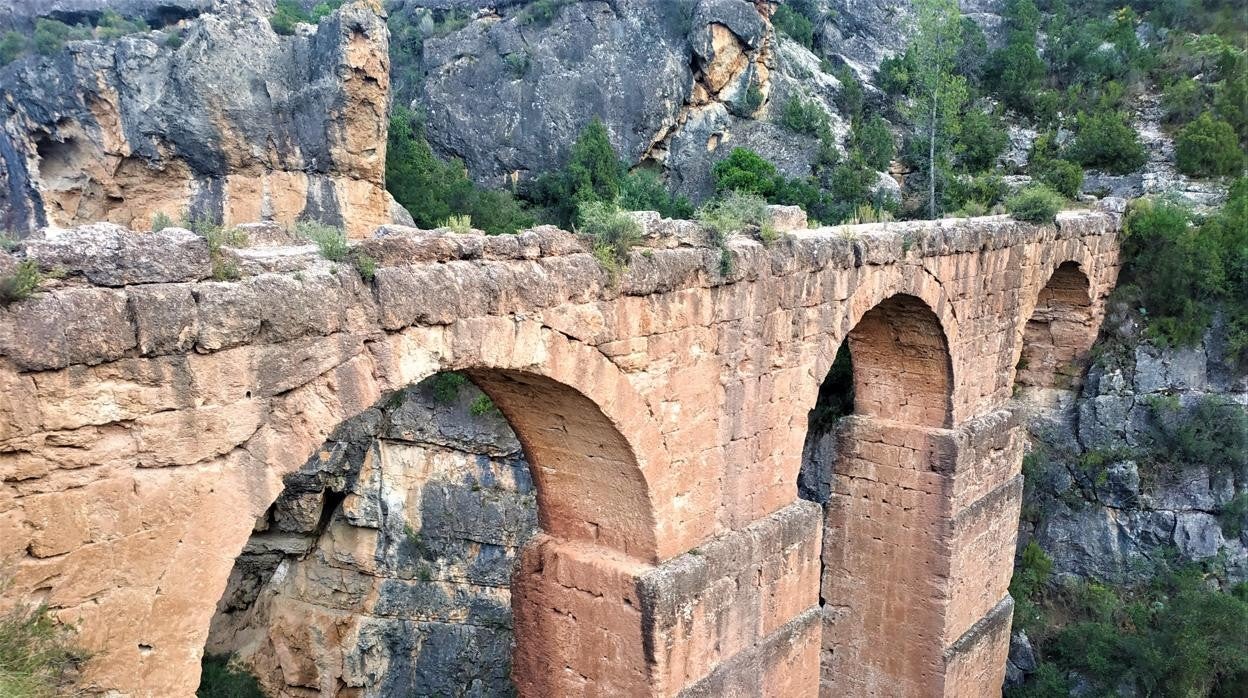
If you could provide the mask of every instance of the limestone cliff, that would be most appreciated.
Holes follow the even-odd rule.
[[[233,570],[209,634],[207,654],[231,654],[259,678],[270,696],[303,696],[311,689],[323,696],[514,696],[510,675],[513,635],[509,586],[518,550],[537,528],[535,490],[520,445],[506,421],[482,393],[457,374],[441,374],[394,395],[391,400],[344,423],[302,469],[286,478],[283,494],[261,520]]]
[[[227,224],[262,219],[288,223],[305,217],[343,226],[357,236],[391,220],[392,201],[384,189],[385,133],[389,94],[388,33],[375,3],[356,2],[288,38],[275,33],[266,19],[272,4],[247,0],[222,0],[192,19],[176,19],[162,29],[106,41],[71,41],[59,54],[24,58],[0,70],[0,226],[23,234],[46,225],[66,226],[106,220],[145,230],[156,213],[213,219]]]
[[[418,67],[393,75],[396,83],[416,83],[400,91],[427,117],[427,136],[439,154],[461,158],[475,180],[495,186],[562,167],[579,130],[595,116],[604,120],[614,147],[626,162],[665,169],[673,188],[698,200],[711,192],[710,166],[740,145],[765,153],[791,176],[807,175],[818,148],[817,138],[791,132],[778,123],[784,104],[794,96],[813,101],[829,115],[834,132],[842,136],[846,129],[835,111],[836,79],[820,71],[818,57],[792,42],[782,41],[770,22],[773,4],[746,0],[628,0],[557,3],[548,17],[525,3],[499,3],[492,11],[480,12],[460,28],[435,26],[430,10],[472,4],[405,0],[391,3],[392,21],[425,28]]]
[[[711,167],[738,146],[755,150],[790,176],[808,176],[818,151],[818,138],[786,129],[780,122],[785,105],[795,97],[814,104],[826,113],[834,137],[840,142],[849,128],[836,103],[842,86],[830,70],[842,62],[869,84],[881,60],[905,48],[912,11],[909,0],[816,0],[825,21],[817,27],[810,49],[774,29],[770,18],[779,3],[747,0],[592,0],[549,3],[549,15],[524,2],[494,2],[492,10],[463,15],[465,23],[446,22],[447,12],[473,13],[481,3],[452,0],[390,0],[392,26],[417,26],[425,39],[411,66],[396,58],[393,78],[403,99],[428,116],[428,140],[441,155],[461,158],[475,180],[495,186],[562,167],[578,131],[596,115],[604,121],[616,150],[627,163],[662,169],[674,189],[698,201],[712,194]],[[995,42],[1001,31],[998,0],[963,1],[963,11],[981,23]]]
[[[1024,463],[1026,485],[1019,545],[1034,541],[1052,558],[1052,574],[1059,585],[1087,580],[1119,588],[1144,584],[1169,565],[1199,563],[1211,572],[1209,582],[1227,589],[1248,579],[1248,375],[1236,366],[1227,349],[1225,328],[1218,321],[1195,347],[1166,347],[1147,340],[1140,317],[1123,301],[1112,306],[1083,386],[1051,391],[1044,400],[1057,408],[1041,410],[1032,418],[1033,451]],[[1025,635],[1014,636],[1009,679],[1016,683],[1036,667],[1035,656]]]

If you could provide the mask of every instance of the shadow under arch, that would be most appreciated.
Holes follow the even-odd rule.
[[[853,365],[854,414],[920,426],[949,428],[952,424],[953,367],[948,342],[940,320],[932,309],[920,298],[907,294],[897,294],[886,299],[867,311],[848,334],[847,342]]]
[[[1082,374],[1082,366],[1095,337],[1094,312],[1090,281],[1078,262],[1066,261],[1057,267],[1039,293],[1031,312],[1021,330],[1016,355],[1013,384],[1025,388],[1071,388],[1076,386]]]
[[[511,425],[523,447],[537,491],[539,523],[543,532],[556,538],[601,545],[642,560],[653,561],[655,546],[655,527],[645,481],[632,448],[614,424],[593,401],[572,387],[541,375],[519,371],[476,368],[463,371],[492,399]]]

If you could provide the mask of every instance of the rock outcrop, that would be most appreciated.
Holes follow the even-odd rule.
[[[615,148],[626,163],[663,169],[672,188],[698,202],[714,193],[710,168],[738,146],[754,149],[789,176],[809,176],[819,146],[817,137],[789,130],[780,123],[785,104],[796,97],[825,111],[835,140],[842,142],[849,129],[835,102],[842,86],[829,70],[842,62],[869,84],[881,60],[904,49],[913,13],[909,0],[818,0],[813,3],[826,19],[816,28],[812,50],[772,27],[773,3],[747,0],[599,0],[556,3],[549,16],[522,2],[501,2],[472,16],[462,28],[435,24],[430,10],[473,12],[479,3],[450,0],[392,0],[392,12],[421,27],[427,37],[417,61],[421,69],[393,76],[396,82],[419,82],[412,105],[427,115],[427,139],[441,155],[462,159],[475,180],[494,187],[562,167],[579,130],[594,117],[603,119]],[[998,0],[967,1],[962,10],[983,26],[994,44],[1001,33]]]
[[[427,114],[427,136],[438,153],[461,158],[475,180],[495,186],[561,168],[579,131],[594,117],[602,118],[616,150],[627,163],[665,168],[673,189],[700,201],[711,193],[710,167],[737,146],[753,147],[793,176],[808,174],[819,143],[808,134],[795,134],[777,123],[785,102],[794,96],[814,101],[827,113],[837,136],[846,133],[833,105],[840,84],[822,71],[817,56],[779,35],[769,23],[773,5],[742,0],[618,0],[614,2],[570,2],[557,5],[552,16],[539,18],[531,7],[504,3],[478,14],[461,29],[425,40],[421,59],[425,74],[413,106]],[[398,2],[394,11],[413,13],[448,3]]]
[[[23,58],[0,72],[0,226],[21,234],[46,226],[69,226],[105,220],[145,230],[156,214],[210,219],[227,224],[263,219],[287,224],[304,217],[344,226],[357,236],[391,220],[392,200],[383,188],[389,85],[388,35],[377,4],[367,1],[346,5],[314,27],[304,27],[293,37],[278,36],[269,25],[263,3],[235,0],[215,3],[212,11],[154,32],[105,41],[73,41],[56,55]]]
[[[439,696],[514,696],[510,673],[513,640],[510,584],[518,550],[537,530],[535,489],[515,435],[488,398],[457,374],[441,374],[397,394],[339,427],[328,442],[298,471],[286,477],[284,492],[260,521],[235,566],[211,627],[206,652],[230,655],[260,678],[269,696],[303,696],[311,689],[322,695]]]
[[[1159,560],[1172,553],[1183,562],[1206,562],[1219,558],[1226,583],[1248,581],[1248,526],[1231,502],[1248,497],[1248,434],[1244,433],[1243,411],[1248,408],[1248,374],[1232,371],[1220,327],[1215,327],[1196,348],[1162,348],[1144,340],[1140,326],[1121,308],[1109,318],[1111,329],[1080,393],[1061,396],[1064,408],[1036,421],[1034,428],[1043,453],[1031,460],[1022,541],[1033,538],[1053,557],[1053,573],[1118,585],[1136,584],[1149,579]],[[1193,419],[1199,422],[1190,447],[1172,441],[1176,426]]]

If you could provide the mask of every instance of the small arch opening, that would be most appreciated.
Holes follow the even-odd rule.
[[[1087,356],[1095,331],[1089,280],[1076,262],[1068,261],[1058,267],[1038,295],[1034,310],[1023,328],[1019,358],[1015,367],[1015,391],[1035,395],[1051,389],[1068,390],[1077,388],[1082,378]]]
[[[920,298],[900,293],[885,300],[867,312],[849,334],[848,342],[853,358],[854,412],[875,418],[921,426],[946,427],[951,425],[952,366],[947,340],[938,317]]]

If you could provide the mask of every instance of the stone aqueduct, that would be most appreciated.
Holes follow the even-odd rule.
[[[93,653],[81,677],[87,689],[133,696],[191,696],[213,610],[254,522],[334,427],[400,388],[443,370],[463,370],[494,400],[514,427],[532,464],[542,532],[525,547],[513,581],[516,685],[525,696],[803,696],[824,695],[989,696],[1001,688],[1013,605],[1008,593],[1021,495],[1022,429],[1008,404],[1017,381],[1041,386],[1063,379],[1091,345],[1117,271],[1117,215],[1100,211],[1061,214],[1055,225],[1034,226],[1000,218],[793,231],[769,247],[743,237],[730,240],[731,272],[720,274],[720,250],[687,244],[693,224],[647,219],[649,249],[635,249],[625,274],[613,281],[574,236],[548,228],[500,238],[388,228],[357,244],[380,263],[372,281],[297,246],[231,250],[244,276],[235,282],[212,281],[208,249],[199,238],[173,230],[144,236],[96,225],[27,244],[26,255],[70,272],[65,281],[0,313],[0,551],[13,584],[5,597],[48,604]],[[796,497],[808,412],[843,340],[854,356],[855,414],[841,422],[841,446],[826,507]]]

